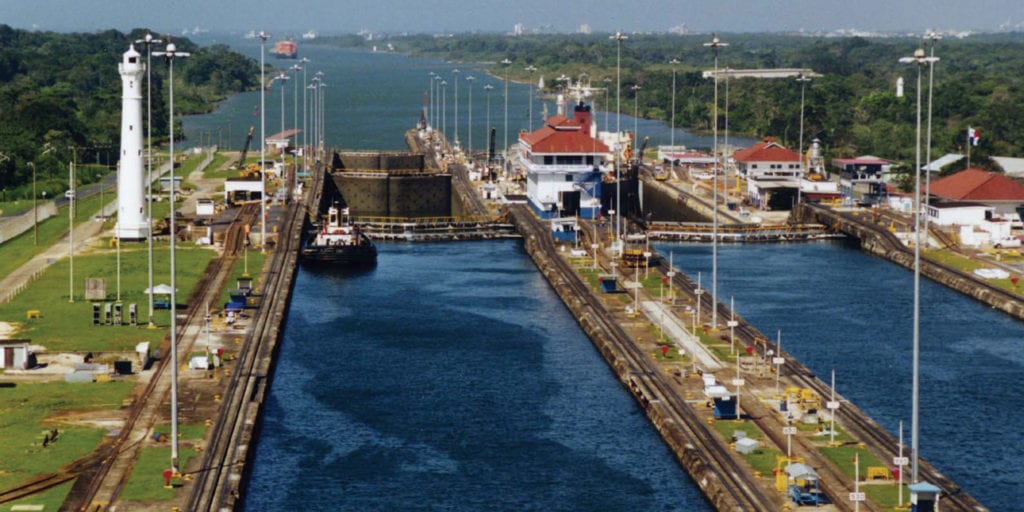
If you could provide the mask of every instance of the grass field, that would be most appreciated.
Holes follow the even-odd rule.
[[[148,286],[148,262],[145,244],[125,244],[121,255],[121,296],[127,321],[128,304],[137,303],[140,326],[92,326],[92,304],[84,299],[84,284],[87,277],[106,279],[107,300],[113,302],[116,298],[116,256],[114,251],[105,249],[103,253],[75,257],[75,303],[68,302],[69,265],[66,258],[49,267],[35,283],[8,303],[0,306],[0,321],[18,322],[23,327],[15,336],[33,339],[33,343],[43,345],[50,351],[114,351],[133,350],[136,343],[143,341],[158,343],[166,333],[166,329],[149,330],[144,327],[148,320],[148,296],[143,292]],[[180,245],[176,253],[178,304],[182,305],[209,262],[216,254],[210,249]],[[166,244],[158,244],[154,249],[154,284],[169,283],[169,253]],[[169,310],[156,310],[155,320],[158,326],[169,326]],[[26,310],[39,310],[42,316],[38,319],[26,320]]]
[[[39,223],[38,228],[38,245],[34,244],[33,230],[29,230],[15,238],[0,244],[0,276],[6,276],[32,258],[39,252],[52,245],[68,232],[68,206],[60,207],[57,215]],[[98,213],[101,204],[99,194],[79,201],[76,206],[75,225],[84,222],[93,222],[92,217]],[[116,196],[112,194],[105,194],[103,199],[107,202],[114,200]]]
[[[172,499],[178,487],[168,489],[164,487],[163,471],[169,468],[171,451],[169,447],[143,448],[121,495],[121,499],[125,501],[162,501]],[[197,455],[193,448],[179,447],[179,468],[184,468],[190,459]]]
[[[51,472],[94,450],[104,433],[102,429],[43,424],[50,414],[70,410],[79,411],[120,408],[131,389],[133,382],[114,381],[103,383],[70,383],[62,382],[40,383],[18,383],[12,387],[0,388],[0,440],[0,488],[9,488],[35,475]],[[56,427],[60,431],[57,441],[42,447],[44,433]]]
[[[17,506],[43,506],[43,511],[57,511],[63,503],[72,487],[74,482],[71,481],[40,493],[4,504],[0,508],[0,512],[8,512],[13,510]]]

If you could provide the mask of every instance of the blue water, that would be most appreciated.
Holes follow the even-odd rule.
[[[848,242],[787,245],[728,245],[719,247],[719,298],[727,303],[733,295],[737,312],[773,339],[778,328],[782,330],[782,346],[828,383],[832,369],[836,369],[837,389],[895,435],[900,419],[904,422],[906,444],[910,443],[912,319],[912,273],[885,260],[869,256]],[[927,279],[921,279],[921,375],[920,443],[921,455],[993,510],[1019,510],[1024,499],[1024,433],[1019,429],[1024,419],[1018,392],[1019,378],[1024,374],[1023,323]],[[711,245],[656,244],[659,253],[673,253],[676,265],[689,274],[703,273],[704,284],[710,291]]]
[[[456,104],[453,69],[460,69],[458,103],[459,137],[464,146],[469,145],[469,133],[472,128],[472,149],[485,149],[488,123],[496,128],[496,141],[499,151],[505,140],[504,123],[504,82],[473,65],[449,63],[438,60],[412,58],[397,54],[373,53],[300,43],[300,55],[311,60],[306,66],[307,78],[311,79],[316,71],[322,71],[327,84],[325,105],[327,124],[325,134],[328,147],[356,149],[405,150],[404,133],[419,121],[424,92],[429,90],[430,72],[438,73],[448,80],[445,119],[449,138],[455,139]],[[212,142],[234,150],[242,149],[249,125],[255,127],[254,142],[259,140],[260,120],[258,116],[259,91],[237,94],[222,102],[213,114],[183,117],[182,126],[187,138],[185,147]],[[527,84],[509,83],[508,142],[514,144],[520,131],[530,128],[530,92]],[[634,123],[631,103],[623,100],[620,127],[631,132],[636,124],[640,137],[651,136],[650,147],[670,143],[671,131],[665,122],[641,119]],[[293,128],[297,103],[298,125],[302,125],[303,88],[293,80],[284,85],[285,129]],[[281,131],[281,86],[276,82],[265,95],[266,135]],[[712,137],[676,129],[675,143],[707,149],[712,146]],[[258,42],[237,39],[220,41],[259,61],[260,50]],[[533,118],[535,128],[540,128],[544,105],[553,116],[556,109],[553,101],[541,101],[534,93]],[[595,117],[601,130],[615,129],[616,114],[607,115],[602,109]],[[273,59],[267,54],[267,67],[289,68],[297,61]],[[752,143],[751,139],[732,137],[731,144]],[[470,87],[472,91],[472,119],[469,115]],[[604,97],[597,96],[598,108],[603,109]],[[468,76],[476,77],[472,85],[464,79]],[[486,94],[484,85],[490,85],[495,88]],[[279,74],[275,72],[268,71],[267,76]],[[609,100],[615,102],[613,90]],[[307,104],[313,100],[307,94]]]
[[[343,274],[299,272],[246,499],[246,510],[616,510],[711,510],[627,392],[620,385],[516,240],[487,242],[381,246],[379,265],[371,271]]]

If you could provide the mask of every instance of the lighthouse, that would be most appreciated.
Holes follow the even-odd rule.
[[[119,240],[142,240],[149,236],[150,229],[144,209],[144,178],[142,104],[141,86],[145,67],[141,60],[141,56],[132,45],[123,55],[119,68],[122,84],[121,147],[118,177],[118,202],[116,235]]]

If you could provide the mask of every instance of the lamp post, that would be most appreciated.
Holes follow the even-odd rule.
[[[434,97],[434,79],[436,75],[433,71],[428,72],[429,77],[428,82],[428,107],[427,120],[428,126],[434,126],[433,117],[434,109],[433,105]]]
[[[622,41],[628,39],[627,36],[618,31],[609,38],[616,41],[617,52],[616,57],[616,75],[617,79],[616,106],[617,120],[615,140],[615,157],[614,161],[616,184],[616,194],[615,209],[621,211],[621,184],[620,163],[619,161],[621,149],[620,145],[621,123],[621,49]],[[616,218],[614,247],[617,248],[617,254],[621,256],[623,247],[620,242],[621,232],[621,214]]]
[[[528,131],[532,130],[534,125],[533,124],[533,73],[538,69],[534,66],[529,64],[525,69],[529,74],[530,78],[529,87],[529,122]]]
[[[926,244],[929,228],[928,207],[930,203],[930,179],[931,171],[930,167],[931,159],[930,155],[932,139],[932,108],[934,76],[934,64],[929,67],[929,77],[927,115],[926,150],[925,163],[930,166],[925,175],[925,187],[923,196],[924,208],[924,222],[923,229],[926,235]],[[925,41],[930,40],[930,57],[934,58],[935,47],[941,36],[933,30],[929,30],[924,36]]]
[[[509,68],[512,63],[506,56],[501,62],[505,69],[505,86],[504,109],[504,141],[502,163],[503,172],[507,172],[508,164],[507,160],[508,142],[508,110],[509,88]]]
[[[303,144],[302,156],[303,154],[303,167],[306,174],[309,172],[308,165],[308,157],[307,153],[308,149],[308,144],[307,109],[307,93],[308,89],[307,72],[307,63],[310,62],[306,57],[299,60],[302,64],[303,78]]]
[[[486,92],[487,99],[485,141],[485,146],[487,146],[488,160],[487,164],[488,168],[488,176],[491,181],[493,181],[493,177],[491,176],[490,161],[491,157],[489,147],[491,124],[491,106],[490,99],[491,95],[490,92],[494,87],[490,84],[485,84],[483,88]]]
[[[804,117],[805,95],[805,87],[807,83],[811,81],[811,77],[805,74],[802,70],[795,80],[800,83],[801,89],[800,125],[798,146],[799,164],[798,172],[797,203],[799,205],[802,199],[802,182],[804,174],[803,136],[804,132]]]
[[[442,79],[439,74],[435,74],[433,78],[434,83],[433,90],[434,120],[433,124],[435,132],[441,123],[440,100],[439,96],[440,90],[440,83]]]
[[[441,93],[441,98],[442,132],[447,139],[446,111],[446,103],[447,80],[442,80],[440,84],[442,88]]]
[[[605,106],[606,112],[605,127],[606,131],[610,129],[609,122],[610,107],[609,96],[609,91],[610,87],[611,79],[610,77],[606,77],[602,80],[605,84]]]
[[[256,36],[261,40],[260,47],[260,150],[260,162],[259,166],[260,170],[261,190],[260,202],[261,204],[260,225],[261,235],[260,240],[261,252],[265,254],[266,246],[266,226],[265,226],[267,214],[266,209],[266,184],[264,164],[266,139],[265,134],[265,91],[266,87],[265,80],[265,42],[270,35],[261,30]],[[171,188],[174,189],[173,178],[173,158],[172,160],[172,177]],[[173,210],[173,200],[172,202],[172,212]]]
[[[152,184],[153,180],[152,169],[152,91],[151,68],[152,44],[163,44],[162,40],[154,38],[148,31],[144,38],[134,41],[139,44],[145,45],[147,52],[147,63],[146,68],[147,76],[147,183],[148,259],[148,284],[151,291],[154,285],[153,270],[154,266],[153,255],[153,237],[152,198]],[[154,296],[151,292],[148,296],[148,329],[155,329],[154,316]]]
[[[918,481],[919,444],[919,402],[920,338],[920,281],[921,203],[921,69],[937,61],[937,57],[926,57],[923,48],[918,48],[911,57],[900,58],[898,62],[915,64],[918,70],[917,85],[915,162],[915,185],[914,208],[915,237],[914,246],[914,295],[913,306],[912,405],[911,447],[912,465],[912,481]]]
[[[712,309],[712,329],[717,329],[717,269],[718,235],[718,176],[719,172],[718,131],[718,59],[719,49],[729,45],[720,41],[718,35],[713,33],[712,42],[704,43],[705,47],[711,48],[714,56],[714,95],[713,118],[714,159],[713,178],[713,234],[712,247],[713,251],[712,260],[712,301],[715,306]]]
[[[633,91],[634,97],[634,149],[638,149],[637,144],[639,143],[638,122],[638,100],[639,92],[642,88],[639,84],[635,84],[629,88]],[[641,161],[641,155],[636,154],[637,161]]]
[[[468,94],[468,131],[467,154],[472,158],[472,92],[472,85],[475,80],[475,76],[467,76],[466,79],[469,85]]]
[[[174,120],[173,65],[176,58],[187,57],[191,54],[184,52],[177,52],[174,43],[168,43],[164,52],[155,52],[156,56],[165,56],[169,67],[168,81],[169,85],[169,159],[171,163],[170,210],[170,308],[171,374],[172,378],[171,392],[171,468],[175,473],[179,473],[178,462],[178,400],[177,379],[178,375],[177,348],[176,294],[175,243],[176,238],[175,227],[175,193],[174,168]],[[266,35],[261,32],[260,37],[264,40]]]
[[[74,277],[74,224],[75,196],[76,192],[75,181],[75,162],[76,154],[74,149],[72,149],[72,160],[69,164],[69,303],[73,303]]]
[[[672,65],[673,74],[671,107],[672,111],[671,116],[670,141],[670,147],[674,148],[674,138],[675,134],[676,94],[677,67],[680,62],[677,58],[673,58],[669,63]],[[670,157],[670,166],[671,174],[674,174],[675,157]],[[673,149],[669,151],[675,151]]]
[[[316,163],[316,152],[312,149],[316,144],[316,114],[317,92],[317,85],[320,80],[315,76],[307,87],[310,92],[309,119],[310,139],[307,147],[307,151],[314,152],[314,166]]]
[[[454,111],[454,126],[455,136],[454,141],[456,146],[459,146],[459,139],[458,98],[458,91],[459,75],[460,71],[457,69],[453,69],[452,71],[454,75],[453,81],[454,85],[454,97],[453,101]]]
[[[38,237],[37,193],[36,182],[36,167],[33,161],[26,164],[32,167],[33,201],[33,246],[37,245]]]

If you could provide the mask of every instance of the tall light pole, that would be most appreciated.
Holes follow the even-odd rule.
[[[454,85],[454,119],[455,135],[454,142],[457,147],[459,144],[459,126],[458,111],[459,113],[458,104],[458,91],[459,75],[460,71],[457,69],[453,69],[452,71],[454,75],[453,81]]]
[[[442,88],[441,92],[441,96],[442,126],[442,132],[447,140],[446,109],[447,80],[442,80],[440,84]]]
[[[177,52],[174,43],[168,43],[164,52],[155,52],[155,56],[165,56],[169,67],[169,160],[171,162],[170,199],[170,319],[171,325],[170,330],[171,374],[172,378],[171,392],[171,468],[174,473],[178,473],[178,389],[177,380],[178,375],[177,348],[176,295],[175,241],[176,239],[175,220],[174,140],[174,95],[173,90],[174,76],[173,72],[175,59],[190,56],[188,52]],[[266,35],[261,32],[261,38]]]
[[[639,84],[635,84],[629,88],[633,91],[634,97],[634,147],[638,144],[639,140],[638,125],[638,100],[639,92],[642,88]],[[642,155],[637,155],[638,161],[640,161],[640,156]],[[638,147],[633,148],[638,150]]]
[[[717,34],[713,34],[712,41],[703,45],[712,49],[714,56],[714,95],[713,118],[714,159],[713,180],[713,235],[712,246],[713,250],[712,265],[712,329],[717,329],[717,270],[718,228],[718,176],[719,172],[718,133],[718,54],[720,48],[728,46],[728,44],[721,42]]]
[[[440,110],[441,103],[439,95],[440,93],[440,83],[443,79],[439,74],[435,74],[433,80],[434,84],[433,89],[434,119],[433,125],[435,132],[440,127],[441,121],[441,114]]]
[[[673,78],[672,82],[671,117],[670,142],[670,147],[674,147],[675,132],[676,96],[677,67],[680,62],[677,58],[674,58],[669,62],[672,66]],[[671,157],[670,166],[671,174],[674,174],[675,157]]]
[[[926,164],[930,166],[931,158],[930,154],[932,141],[932,108],[934,75],[934,61],[929,67],[929,76],[927,117],[926,152],[925,160]],[[926,244],[929,231],[928,207],[930,203],[930,181],[931,169],[929,168],[925,176],[925,187],[923,196],[924,206],[924,222],[923,229],[926,235]],[[930,57],[934,58],[935,47],[941,36],[933,30],[930,30],[924,35],[924,39],[931,42],[930,46]]]
[[[32,167],[33,201],[33,246],[37,245],[38,239],[38,225],[37,202],[36,173],[36,167],[34,162],[29,162],[26,164]]]
[[[621,222],[622,209],[621,208],[621,181],[620,164],[619,160],[622,148],[620,146],[621,141],[620,137],[621,131],[621,45],[623,40],[628,40],[627,36],[618,31],[613,35],[609,37],[616,41],[617,48],[616,69],[617,82],[616,105],[617,120],[615,140],[615,158],[614,163],[616,178],[616,196],[615,209],[618,214],[616,217],[614,246],[619,256],[622,254],[621,233],[622,229]]]
[[[73,294],[74,288],[73,283],[74,277],[74,216],[76,192],[75,181],[75,170],[76,150],[72,147],[72,160],[69,164],[69,189],[70,193],[69,202],[69,304],[74,302]]]
[[[609,95],[609,91],[610,87],[611,79],[610,77],[606,77],[602,80],[605,84],[605,107],[606,113],[604,126],[606,131],[610,131],[609,120],[610,106]]]
[[[319,88],[320,102],[319,100],[320,117],[319,140],[320,144],[319,148],[322,155],[323,160],[327,161],[326,148],[326,111],[325,107],[326,103],[325,98],[327,88],[329,84],[321,80]]]
[[[926,57],[923,48],[918,48],[911,57],[900,58],[898,62],[916,64],[918,72],[917,85],[915,164],[915,185],[914,208],[915,235],[914,248],[914,295],[913,306],[912,405],[912,424],[911,428],[912,442],[912,481],[918,482],[919,442],[919,401],[920,339],[920,281],[921,205],[921,88],[922,68],[939,60],[935,57]]]
[[[533,73],[538,70],[535,66],[529,65],[524,69],[529,72],[530,80],[529,85],[529,120],[528,131],[532,131],[533,129]]]
[[[428,84],[429,89],[428,98],[429,109],[427,117],[427,122],[429,126],[436,126],[436,123],[433,122],[434,106],[433,107],[434,97],[434,86],[436,74],[432,71],[428,72],[429,77]]]
[[[486,92],[487,99],[485,141],[485,147],[487,147],[488,160],[487,162],[489,179],[493,181],[490,171],[490,151],[489,147],[490,141],[491,119],[491,104],[490,100],[491,96],[490,91],[493,90],[494,86],[490,84],[485,84],[483,88]]]
[[[264,163],[265,159],[265,146],[266,142],[265,129],[265,92],[266,86],[264,72],[265,74],[265,42],[270,35],[261,30],[257,35],[261,41],[260,48],[260,149],[260,163],[261,195],[260,199],[261,205],[260,224],[261,236],[260,241],[261,253],[265,253],[266,249],[266,219],[267,215],[266,208],[266,184]],[[172,161],[172,188],[173,190],[173,159]]]
[[[475,80],[475,76],[467,76],[466,79],[469,85],[468,94],[468,131],[467,154],[472,158],[472,92],[472,85]]]
[[[303,164],[304,170],[307,175],[309,171],[308,166],[308,143],[307,108],[307,93],[308,89],[307,72],[307,63],[310,62],[308,58],[303,58],[299,60],[302,65],[303,77],[303,129],[303,148],[302,152],[303,156]]]
[[[148,284],[151,291],[154,285],[153,234],[152,199],[152,185],[153,181],[152,168],[152,93],[151,66],[152,44],[163,44],[162,40],[154,38],[148,31],[144,38],[134,41],[138,44],[145,45],[147,52],[147,136],[147,202],[148,240]],[[148,298],[148,329],[155,329],[154,314],[154,293],[149,293]]]
[[[314,165],[317,161],[317,156],[315,152],[312,148],[316,145],[316,118],[317,88],[318,78],[314,77],[306,88],[310,91],[310,109],[309,113],[310,143],[306,150],[314,153]]]
[[[806,84],[811,81],[811,77],[805,74],[802,70],[795,80],[800,83],[801,90],[800,124],[798,145],[799,165],[798,172],[799,174],[797,192],[798,190],[797,203],[799,205],[802,199],[802,182],[804,174],[804,158],[803,151],[804,125],[805,89]]]
[[[512,63],[507,57],[500,62],[505,67],[505,73],[504,124],[504,141],[502,163],[502,168],[504,173],[507,173],[508,168],[507,155],[509,143],[508,142],[508,111],[509,89],[509,68]]]

